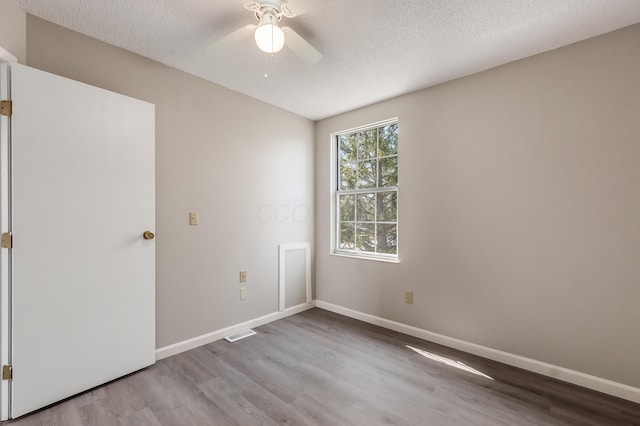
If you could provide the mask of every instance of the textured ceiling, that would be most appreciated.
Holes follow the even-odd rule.
[[[251,37],[221,52],[206,50],[208,45],[244,25],[256,23],[255,17],[242,7],[242,0],[15,0],[28,13],[195,75],[314,120],[323,118],[559,47],[640,22],[640,0],[328,0],[318,8],[292,19],[283,18],[282,24],[290,26],[306,39],[324,55],[322,61],[308,66],[286,48],[271,59],[257,49]],[[288,0],[294,12],[296,3],[306,0]],[[264,79],[265,66],[270,77]]]

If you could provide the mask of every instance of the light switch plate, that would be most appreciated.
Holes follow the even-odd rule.
[[[247,276],[247,272],[243,270],[239,272],[239,280],[241,283],[246,282]]]

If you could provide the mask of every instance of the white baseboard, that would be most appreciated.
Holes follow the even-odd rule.
[[[276,312],[241,323],[237,324],[202,335],[173,344],[156,349],[156,360],[160,360],[207,344],[221,339],[228,335],[251,328],[256,327],[287,317],[315,307],[315,301],[310,303],[306,303],[289,308],[281,312]]]
[[[429,331],[412,326],[389,320],[341,306],[319,300],[316,300],[316,307],[323,309],[402,333],[463,351],[506,364],[567,382],[637,403],[640,403],[640,388],[634,387],[598,377],[510,353],[494,349]]]

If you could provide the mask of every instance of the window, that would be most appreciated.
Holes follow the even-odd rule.
[[[398,224],[397,212],[398,190],[398,121],[394,120],[335,135],[337,170],[335,233],[335,253],[378,258],[397,259],[397,247]]]

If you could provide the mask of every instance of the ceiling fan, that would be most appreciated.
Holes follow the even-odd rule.
[[[322,54],[291,28],[287,26],[280,27],[279,23],[283,17],[288,18],[293,18],[327,3],[327,0],[256,0],[243,5],[248,10],[255,13],[258,23],[244,26],[208,46],[208,51],[217,51],[225,49],[239,42],[248,38],[253,34],[258,48],[267,53],[273,54],[279,52],[285,45],[290,49],[307,64],[314,64],[322,58]]]

